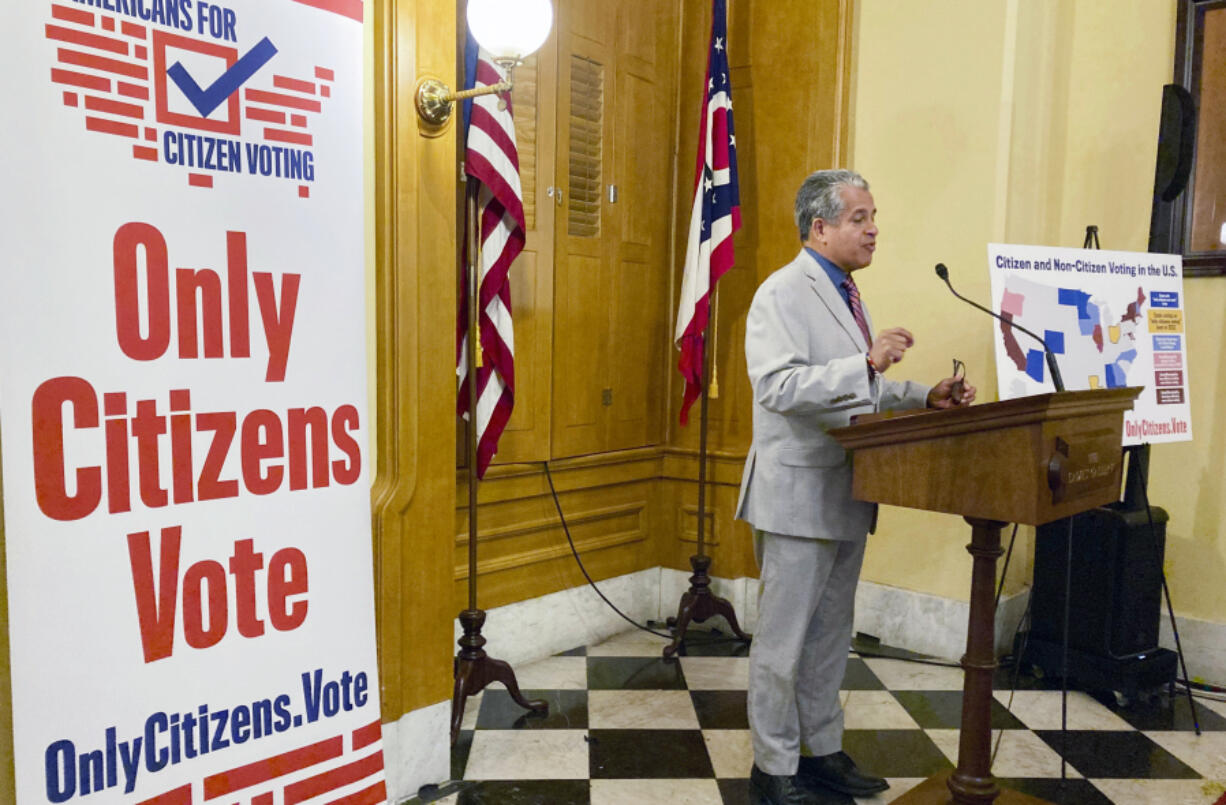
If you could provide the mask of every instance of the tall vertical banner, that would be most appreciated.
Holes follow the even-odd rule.
[[[364,250],[362,0],[20,0],[8,11],[0,60],[8,89],[1,151],[3,268],[0,272],[0,415],[16,784],[19,803],[377,803],[385,801],[374,620],[366,419]]]
[[[993,301],[1001,316],[1041,335],[1054,354],[1068,390],[1137,386],[1144,387],[1132,410],[1124,412],[1123,445],[1191,440],[1192,434],[1181,256],[1175,255],[989,243],[988,254]],[[999,396],[1006,399],[1053,390],[1041,344],[1012,327],[998,324],[994,329]]]

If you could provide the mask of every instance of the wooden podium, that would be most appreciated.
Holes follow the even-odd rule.
[[[1119,498],[1123,412],[1131,407],[1141,388],[1123,388],[1053,393],[956,409],[875,414],[856,418],[851,426],[831,431],[831,435],[853,454],[853,496],[859,500],[962,515],[972,527],[972,542],[966,547],[973,559],[967,650],[960,663],[965,670],[959,754],[955,771],[933,776],[895,802],[972,804],[1044,802],[1018,792],[1000,789],[990,772],[992,679],[997,666],[994,650],[994,588],[1001,529],[1010,522],[1035,525],[1070,516]]]

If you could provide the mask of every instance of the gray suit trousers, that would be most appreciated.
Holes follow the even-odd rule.
[[[802,744],[810,755],[826,755],[842,749],[843,711],[838,695],[849,655],[855,593],[865,549],[865,540],[825,540],[793,537],[755,530],[755,547],[761,572],[759,615],[750,656],[748,711],[756,766],[769,775],[789,775],[797,773]]]

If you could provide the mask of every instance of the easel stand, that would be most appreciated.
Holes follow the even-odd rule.
[[[691,588],[681,597],[677,617],[666,620],[675,638],[663,651],[663,656],[669,659],[680,651],[684,656],[684,641],[686,630],[691,622],[701,623],[716,615],[724,617],[735,636],[746,643],[752,639],[740,629],[733,606],[727,600],[714,595],[710,589],[711,580],[708,572],[711,564],[711,558],[705,554],[706,498],[708,415],[708,385],[710,354],[707,336],[711,326],[709,321],[703,340],[702,398],[701,402],[697,525],[697,553],[689,558],[693,574],[690,578]]]
[[[479,479],[477,473],[477,353],[479,341],[478,318],[479,292],[476,226],[476,198],[471,181],[468,196],[469,247],[467,251],[469,258],[466,269],[468,334],[466,355],[468,386],[468,415],[466,425],[468,456],[468,608],[458,614],[463,633],[458,642],[461,648],[454,660],[454,679],[450,739],[453,745],[458,738],[467,698],[481,691],[492,682],[502,682],[517,705],[543,715],[548,712],[548,703],[542,700],[526,700],[519,690],[513,670],[509,664],[489,657],[483,649],[486,641],[481,632],[486,616],[485,611],[477,607],[477,492]]]

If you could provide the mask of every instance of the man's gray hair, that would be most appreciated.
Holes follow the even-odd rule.
[[[818,170],[809,175],[803,182],[797,194],[795,205],[795,219],[801,241],[806,241],[814,220],[819,218],[832,223],[837,223],[845,211],[841,192],[841,188],[848,186],[868,190],[869,186],[866,180],[856,172],[844,169]]]

